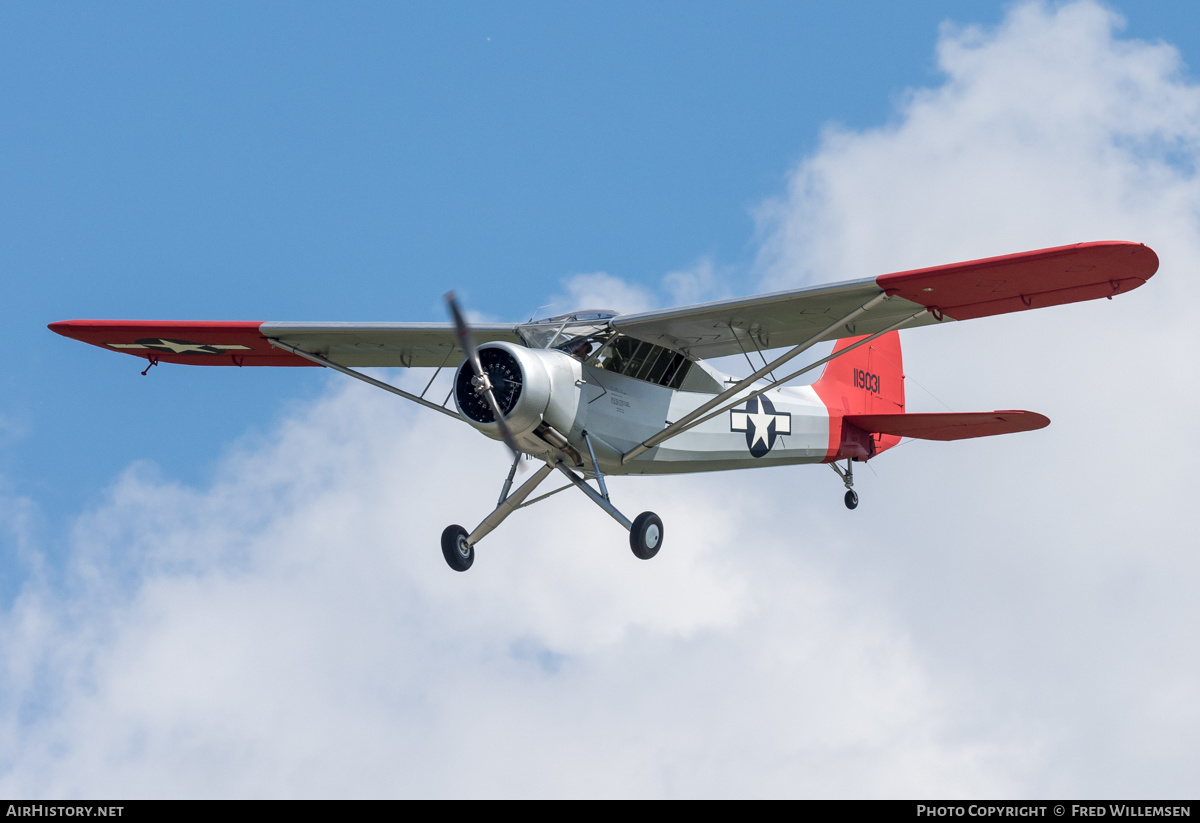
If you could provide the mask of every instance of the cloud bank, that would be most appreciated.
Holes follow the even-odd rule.
[[[503,447],[371,389],[332,381],[322,402],[284,417],[271,436],[237,443],[206,488],[187,487],[135,464],[114,485],[107,501],[79,517],[65,570],[34,572],[0,619],[0,792],[14,796],[1192,796],[1199,762],[1198,662],[1190,629],[1198,624],[1187,473],[1197,447],[1173,422],[1196,417],[1195,381],[1181,380],[1197,319],[1184,294],[1200,250],[1195,173],[1200,97],[1170,46],[1121,39],[1118,17],[1091,2],[1058,7],[1018,5],[998,29],[945,28],[937,46],[943,83],[911,92],[888,125],[860,133],[831,128],[760,215],[763,288],[836,280],[1083,240],[1130,238],[1155,247],[1164,265],[1150,285],[1122,298],[906,334],[906,371],[956,410],[1031,407],[1056,421],[1049,430],[991,441],[905,445],[858,474],[863,506],[847,513],[834,474],[821,467],[611,482],[613,498],[627,513],[653,508],[665,521],[665,550],[650,564],[633,560],[621,530],[581,496],[569,492],[517,514],[485,541],[469,575],[448,572],[436,545],[445,524],[473,525],[489,511],[507,467]],[[654,301],[649,288],[594,274],[563,285],[568,297],[611,298],[634,310]],[[711,263],[664,282],[665,293],[716,289]],[[3,515],[14,524],[20,508],[10,495]]]

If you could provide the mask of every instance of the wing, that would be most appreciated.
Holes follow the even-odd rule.
[[[624,334],[703,357],[735,355],[752,346],[764,349],[797,345],[879,295],[887,294],[891,297],[853,320],[826,333],[827,340],[877,333],[923,307],[929,312],[908,324],[908,328],[950,320],[961,320],[1112,296],[1139,287],[1157,271],[1159,261],[1155,253],[1143,244],[1116,241],[1085,243],[885,275],[877,278],[666,310],[618,316],[611,323]]]
[[[907,326],[973,318],[1111,296],[1139,287],[1157,271],[1158,258],[1148,246],[1124,242],[1099,242],[1068,246],[885,275],[873,279],[616,317],[611,321],[614,328],[630,336],[705,357],[738,354],[750,345],[763,349],[797,345],[883,293],[890,296],[849,323],[825,331],[824,340],[875,333],[924,308],[929,311]],[[200,365],[312,366],[309,361],[271,346],[271,338],[348,367],[437,366],[456,362],[463,356],[452,324],[364,323],[201,322],[74,320],[50,324],[51,331],[95,345],[157,361]],[[520,342],[515,324],[495,324],[473,327],[478,341]]]
[[[51,324],[49,328],[56,333],[104,348],[158,361],[196,365],[250,366],[313,366],[313,362],[270,345],[273,339],[349,367],[419,367],[456,366],[463,357],[452,323],[343,323],[132,321],[120,320],[70,320]],[[519,342],[515,324],[472,326],[478,342],[504,341]]]

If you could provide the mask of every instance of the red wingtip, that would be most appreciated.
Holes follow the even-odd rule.
[[[66,337],[105,349],[143,358],[152,358],[161,362],[217,366],[315,366],[304,358],[275,349],[260,331],[261,321],[169,321],[77,319],[49,324],[48,329]]]
[[[1154,275],[1159,265],[1158,255],[1145,244],[1124,241],[1102,241],[1051,248],[881,276],[875,280],[883,290],[934,310],[935,314],[962,320],[1114,296],[1138,288]]]

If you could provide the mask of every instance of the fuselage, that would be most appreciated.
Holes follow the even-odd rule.
[[[602,470],[607,474],[659,474],[697,472],[821,462],[827,458],[829,439],[829,416],[825,405],[810,387],[778,388],[721,413],[672,438],[625,464],[619,456],[712,398],[711,393],[671,389],[582,364],[581,406],[570,439],[582,441],[582,431],[587,431]]]
[[[830,416],[826,405],[811,387],[777,388],[721,412],[625,463],[622,455],[714,397],[736,381],[697,361],[680,362],[682,355],[661,348],[658,358],[675,358],[669,366],[679,374],[673,381],[668,367],[656,372],[649,362],[605,360],[603,351],[586,361],[559,349],[535,349],[502,342],[484,345],[481,352],[518,447],[528,455],[553,462],[564,457],[577,468],[592,471],[592,455],[604,474],[670,474],[822,462],[830,459]],[[471,395],[469,364],[460,368],[456,398],[462,416],[490,437],[500,438],[489,411]],[[641,379],[619,372],[620,368],[659,380]]]

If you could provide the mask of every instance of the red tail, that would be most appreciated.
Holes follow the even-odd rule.
[[[1043,415],[1026,411],[905,414],[904,378],[899,333],[893,331],[832,360],[812,387],[826,406],[829,414],[829,438],[826,462],[844,459],[866,460],[899,443],[902,437],[944,441],[965,439],[1036,430],[1047,426],[1050,421]],[[842,339],[835,345],[834,353],[845,351],[864,337]]]
[[[812,386],[829,411],[829,444],[825,462],[848,458],[866,460],[899,443],[901,438],[896,435],[871,433],[844,420],[847,415],[886,415],[903,414],[905,410],[904,376],[899,332],[892,331],[829,362],[821,376]],[[850,348],[864,337],[840,339],[833,349],[835,354]]]

